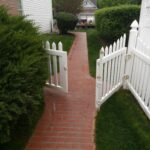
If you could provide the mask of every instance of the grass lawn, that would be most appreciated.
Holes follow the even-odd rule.
[[[101,39],[100,39],[98,34],[96,30],[94,29],[85,29],[81,30],[78,31],[85,32],[87,33],[88,49],[88,53],[89,61],[90,72],[91,76],[95,77],[96,73],[96,59],[100,58],[99,57],[99,55],[101,47],[106,45],[106,43]]]
[[[13,135],[12,140],[8,143],[4,144],[0,144],[0,150],[24,150],[26,144],[30,136],[31,136],[34,129],[43,111],[43,108],[41,108],[37,114],[33,120],[33,122],[31,126],[29,127],[31,128],[27,128],[26,122],[20,122],[20,123],[16,128],[14,132],[13,130]],[[49,40],[51,43],[54,42],[58,43],[60,40],[63,44],[63,47],[64,51],[67,51],[67,53],[72,45],[74,38],[74,36],[72,35],[49,35],[47,34],[43,35],[43,41]]]
[[[96,150],[150,150],[150,122],[147,118],[143,112],[130,92],[121,90],[122,91],[119,91],[110,98],[107,102],[103,104],[100,111],[97,115],[96,120],[96,132],[95,130],[96,136],[95,140],[96,144]]]
[[[150,122],[145,115],[139,106],[137,102],[133,96],[129,91],[120,90],[110,98],[107,102],[102,105],[100,110],[97,115],[96,119],[95,138],[96,146],[96,150],[150,150]],[[94,29],[89,29],[91,30],[83,30],[87,32],[87,36],[89,53],[89,58],[90,72],[93,77],[95,77],[96,67],[96,60],[99,56],[99,51],[101,47],[101,45],[106,45],[99,39],[98,35]]]
[[[46,35],[43,35],[43,41],[44,41],[48,40],[50,43],[51,45],[53,41],[54,42],[57,44],[59,43],[60,40],[63,44],[63,50],[69,52],[69,51],[74,40],[74,36],[72,34],[64,35],[51,34],[53,35],[44,34]]]

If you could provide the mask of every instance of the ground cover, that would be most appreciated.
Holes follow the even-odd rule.
[[[137,103],[135,99],[132,94],[128,91],[120,90],[122,91],[119,91],[110,98],[107,102],[102,105],[100,112],[98,112],[96,119],[95,139],[96,145],[96,150],[150,150],[150,122],[145,115]]]
[[[63,50],[69,52],[69,51],[74,40],[74,36],[71,34],[62,35],[54,34],[48,35],[50,34],[47,34],[43,35],[43,41],[44,41],[48,40],[50,43],[51,45],[53,41],[54,42],[57,44],[61,41],[63,44]]]
[[[96,59],[98,59],[100,54],[100,50],[102,46],[106,47],[104,46],[109,45],[109,43],[100,38],[98,32],[94,29],[79,29],[81,30],[76,30],[82,32],[86,32],[87,34],[88,51],[89,62],[90,74],[93,77],[97,76],[96,75]]]

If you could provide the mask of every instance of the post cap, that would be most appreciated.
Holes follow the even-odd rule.
[[[138,20],[134,20],[131,25],[130,27],[133,28],[138,28],[139,26],[138,22],[136,21]]]

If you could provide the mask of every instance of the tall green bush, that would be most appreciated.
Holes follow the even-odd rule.
[[[109,7],[121,5],[128,4],[136,4],[140,5],[141,4],[141,0],[97,0],[97,4],[99,8]]]
[[[60,12],[56,15],[57,25],[59,29],[61,34],[65,34],[69,31],[67,30],[73,30],[75,27],[78,21],[77,17],[74,15],[70,13],[62,12]]]
[[[110,7],[101,9],[96,11],[96,15],[95,13],[96,19],[96,26],[97,30],[102,38],[110,42],[114,41],[115,40],[125,33],[127,33],[129,32],[131,23],[136,19],[137,20],[139,19],[140,11],[140,7],[136,5],[121,5],[123,6]]]
[[[43,104],[43,92],[42,88],[45,82],[47,75],[47,61],[45,52],[42,47],[42,41],[39,33],[37,28],[33,26],[33,23],[25,20],[24,17],[13,17],[8,15],[6,10],[2,7],[0,7],[0,143],[4,143],[10,141],[11,137],[12,130],[17,127],[18,122],[25,122],[30,125],[32,123],[34,115],[35,115]]]

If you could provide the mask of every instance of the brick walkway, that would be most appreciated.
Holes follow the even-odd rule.
[[[49,88],[45,88],[44,93],[45,91],[45,98],[46,104],[44,113],[37,126],[33,135],[29,141],[26,150],[94,150],[94,127],[95,105],[94,101],[95,97],[95,80],[89,75],[88,60],[87,48],[86,33],[74,33],[76,37],[68,57],[69,81],[69,93],[67,94],[54,89]]]

